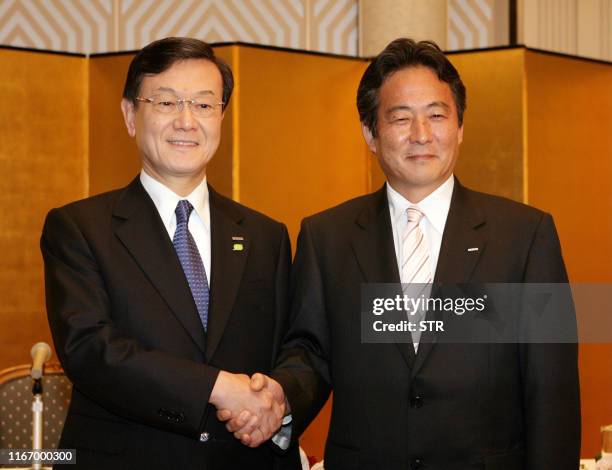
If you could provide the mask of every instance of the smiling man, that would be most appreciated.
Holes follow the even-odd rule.
[[[286,323],[290,246],[285,226],[222,196],[207,183],[206,170],[219,145],[223,118],[233,89],[232,71],[207,44],[193,38],[167,38],[148,45],[133,58],[127,75],[121,107],[129,135],[135,139],[143,171],[127,187],[67,205],[49,212],[40,244],[44,258],[48,317],[58,355],[75,387],[59,446],[77,449],[76,468],[93,469],[289,469],[300,468],[297,446],[281,455],[272,445],[250,450],[233,437],[216,417],[216,410],[248,411],[257,418],[255,435],[262,440],[277,430],[285,413],[285,398],[279,386],[269,378],[261,391],[251,391],[249,376],[257,371],[266,372],[273,366]]]
[[[291,407],[294,439],[304,430],[333,390],[333,405],[325,455],[325,469],[433,469],[576,470],[581,438],[576,344],[452,344],[420,340],[417,330],[406,343],[363,343],[360,318],[362,285],[369,283],[536,283],[564,283],[568,281],[552,216],[517,202],[468,190],[453,175],[463,135],[463,118],[466,105],[465,89],[458,72],[434,43],[397,39],[371,62],[364,74],[357,93],[357,105],[366,143],[379,161],[388,181],[381,189],[303,220],[293,269],[291,325],[273,376],[283,387]],[[249,428],[240,418],[230,420],[229,427],[248,436]]]

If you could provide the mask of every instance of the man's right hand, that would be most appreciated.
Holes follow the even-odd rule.
[[[251,447],[256,447],[271,437],[280,427],[285,411],[286,404],[284,394],[279,384],[273,380],[261,374],[254,374],[253,379],[244,374],[237,374],[221,371],[214,386],[209,401],[218,409],[217,416],[221,421],[231,420],[226,426],[242,443]]]
[[[229,410],[222,409],[217,412],[217,417],[222,421],[228,421],[226,426],[229,431],[234,433],[234,436],[244,444],[250,447],[256,447],[271,437],[280,427],[280,421],[274,432],[268,433],[259,431],[255,417],[248,410],[244,410],[238,414],[233,413]],[[275,401],[283,411],[283,416],[281,416],[281,422],[284,415],[289,413],[289,406],[282,388],[279,383],[264,374],[256,373],[251,378],[250,383],[250,387],[253,392],[261,393],[266,392],[270,393]]]

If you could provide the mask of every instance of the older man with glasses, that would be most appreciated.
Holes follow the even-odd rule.
[[[249,375],[272,369],[285,324],[290,247],[285,226],[216,193],[206,180],[206,168],[219,146],[223,117],[233,89],[233,74],[206,43],[193,39],[167,38],[148,45],[133,58],[128,72],[121,107],[129,135],[135,139],[143,169],[127,187],[67,205],[49,212],[40,243],[45,262],[47,309],[57,353],[75,387],[60,446],[77,450],[77,468],[272,469],[300,468],[297,447],[282,452],[272,444],[253,449],[243,446],[216,417],[216,409],[251,412],[257,425],[256,435],[263,440],[277,431],[286,412],[284,392],[275,381],[256,375],[259,386],[251,388]]]

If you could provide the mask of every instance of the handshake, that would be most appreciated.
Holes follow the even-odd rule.
[[[237,374],[221,371],[214,386],[209,400],[217,409],[217,416],[220,421],[226,422],[226,428],[245,445],[253,448],[270,439],[280,428],[284,415],[289,413],[289,406],[281,386],[275,380],[261,373],[256,373],[250,378],[245,374]]]

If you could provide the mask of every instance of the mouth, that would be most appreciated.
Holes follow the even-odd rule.
[[[170,139],[166,141],[173,146],[183,148],[196,147],[200,144],[198,142],[193,140],[177,139]]]
[[[414,154],[412,155],[408,155],[407,158],[410,161],[418,162],[422,162],[431,160],[435,158],[435,154]]]

